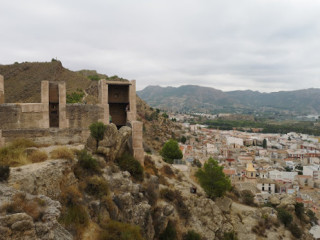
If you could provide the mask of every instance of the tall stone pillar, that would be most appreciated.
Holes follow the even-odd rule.
[[[4,102],[4,78],[1,74],[0,76],[0,104],[3,104]]]
[[[64,82],[60,82],[58,86],[59,92],[59,128],[61,129],[68,128],[68,121],[66,117],[66,83]]]
[[[103,109],[103,115],[101,119],[98,120],[104,123],[104,124],[108,124],[109,122],[109,112],[108,95],[108,85],[106,84],[106,80],[102,79],[103,80],[99,80],[98,86],[99,96],[99,104]]]
[[[130,111],[128,111],[127,116],[127,118],[129,122],[137,120],[136,119],[136,111],[137,113],[136,106],[136,80],[132,80],[131,83],[131,85],[129,85],[129,99]]]
[[[139,121],[133,121],[131,122],[132,130],[132,142],[133,154],[136,159],[143,165],[144,165],[144,158],[143,139],[143,123]]]
[[[5,138],[2,137],[2,130],[0,130],[0,147],[4,147],[5,145]]]
[[[42,120],[40,128],[48,128],[50,127],[49,118],[49,81],[42,81],[41,84],[41,99],[43,115],[43,120]]]

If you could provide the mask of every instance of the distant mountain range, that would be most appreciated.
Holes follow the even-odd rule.
[[[247,90],[243,91],[233,91],[225,92],[212,88],[193,85],[185,85],[178,87],[171,87],[149,86],[142,90],[136,93],[150,105],[154,107],[166,110],[184,112],[222,113],[232,113],[247,114],[260,113],[264,114],[297,115],[320,114],[320,89],[313,88],[293,91],[284,91],[268,93],[263,93],[256,91]]]

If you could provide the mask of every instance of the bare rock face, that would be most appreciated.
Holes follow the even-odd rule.
[[[71,240],[73,239],[72,235],[59,224],[57,220],[60,215],[60,210],[61,206],[59,202],[42,195],[30,195],[14,189],[3,184],[0,184],[0,240],[38,240],[42,239],[55,240]],[[16,202],[17,195],[24,196],[22,201],[18,206]],[[29,203],[34,203],[27,208],[20,208],[20,205]],[[16,207],[12,207],[15,203]]]
[[[116,125],[112,123],[105,126],[107,126],[104,134],[104,139],[99,142],[99,146],[97,150],[97,153],[99,153],[103,155],[108,161],[113,161],[118,157],[122,155],[124,151],[128,141],[131,135],[132,129],[126,126],[122,127],[118,132]],[[96,141],[91,135],[87,140],[86,147],[89,151],[94,152],[96,151]]]
[[[189,211],[190,209],[191,216],[188,222],[189,229],[193,229],[197,232],[201,233],[204,238],[209,239],[216,239],[218,234],[225,232],[229,232],[233,230],[233,226],[228,222],[228,220],[221,210],[215,202],[207,198],[203,197],[198,197],[191,195],[186,201]]]
[[[111,169],[106,168],[103,176],[105,177],[109,184],[110,189],[113,193],[113,201],[115,205],[116,210],[115,208],[112,213],[109,208],[108,213],[113,220],[125,222],[133,224],[140,226],[144,237],[149,240],[153,239],[155,234],[153,224],[151,213],[151,208],[153,208],[149,204],[142,191],[142,188],[140,184],[133,183],[129,176],[131,176],[129,172],[122,172],[112,173]]]
[[[296,202],[294,197],[292,196],[287,196],[281,199],[281,203],[279,205],[280,208],[284,208],[288,210],[294,210],[294,205]]]
[[[215,203],[216,203],[219,208],[225,213],[230,213],[231,205],[232,205],[232,201],[231,199],[226,197],[224,197],[216,199]]]
[[[71,185],[77,182],[72,170],[73,162],[66,160],[50,160],[44,162],[21,166],[22,167],[11,168],[11,171],[8,183],[16,189],[24,191],[28,193],[36,195],[38,194],[45,195],[53,199],[58,199],[61,193],[60,186],[63,182],[64,185]]]
[[[273,205],[279,205],[280,204],[280,200],[277,196],[273,195],[269,198],[270,203]]]

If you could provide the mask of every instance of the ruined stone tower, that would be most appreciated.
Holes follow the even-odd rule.
[[[54,139],[54,141],[63,144],[70,142],[84,142],[90,133],[89,128],[90,124],[97,121],[101,121],[105,124],[112,122],[119,128],[123,126],[130,126],[132,129],[132,146],[134,157],[143,164],[144,156],[142,134],[142,122],[136,121],[136,81],[112,81],[100,80],[98,85],[99,95],[99,105],[81,104],[66,104],[66,86],[65,82],[57,82],[41,81],[41,103],[4,103],[4,79],[0,74],[0,146],[4,145],[6,140],[10,141],[18,137],[28,138],[40,142],[45,142]]]

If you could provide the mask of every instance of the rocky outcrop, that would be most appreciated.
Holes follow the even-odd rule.
[[[75,184],[77,181],[73,173],[72,168],[74,162],[71,161],[58,159],[59,160],[51,160],[39,163],[26,165],[20,167],[12,168],[11,167],[11,171],[9,181],[9,185],[19,190],[24,191],[28,193],[36,195],[38,194],[45,195],[53,199],[58,199],[61,193],[60,185],[68,186]]]
[[[111,123],[106,125],[106,129],[104,133],[104,137],[103,140],[99,141],[99,145],[97,150],[96,147],[96,140],[90,135],[88,139],[87,140],[86,147],[89,151],[94,152],[96,152],[103,155],[107,161],[113,161],[118,157],[120,157],[123,153],[127,145],[127,143],[131,135],[132,130],[131,128],[126,126],[122,127],[118,131],[115,124]]]
[[[222,211],[215,202],[210,199],[203,197],[199,197],[191,195],[186,199],[186,203],[191,214],[191,216],[188,222],[188,227],[202,234],[202,236],[208,239],[214,239],[218,236],[223,234],[225,232],[229,232],[233,230],[233,226],[229,223],[228,218],[224,215]]]
[[[38,240],[42,239],[55,240],[71,240],[73,239],[72,235],[61,226],[57,221],[60,215],[61,204],[59,202],[42,195],[31,195],[14,189],[3,184],[0,184],[0,240]],[[23,201],[18,204],[17,196],[23,196]],[[28,207],[23,207],[20,205],[24,205],[28,203],[33,203]]]
[[[115,205],[112,214],[109,208],[109,214],[113,220],[125,222],[140,226],[144,236],[147,239],[153,239],[155,233],[154,231],[153,222],[151,214],[151,207],[143,193],[142,188],[140,184],[133,183],[130,177],[130,173],[120,171],[115,173],[114,174],[110,168],[106,168],[103,176],[105,177],[109,184],[110,189],[113,193],[112,198]]]

